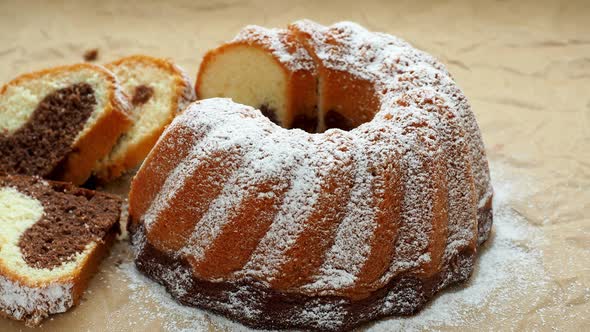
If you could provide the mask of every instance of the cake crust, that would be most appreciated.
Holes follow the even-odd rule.
[[[145,240],[145,230],[141,227],[132,231],[133,235],[132,242],[138,253],[135,263],[139,270],[163,286],[176,300],[185,305],[203,308],[228,317],[255,329],[308,329],[316,331],[340,331],[351,330],[367,321],[395,315],[400,316],[408,316],[416,313],[445,285],[463,282],[469,278],[472,266],[465,266],[474,259],[470,253],[459,253],[451,266],[461,266],[460,270],[452,269],[426,277],[401,276],[390,280],[388,284],[364,298],[354,301],[347,297],[329,296],[311,297],[303,295],[277,291],[255,280],[229,281],[209,281],[193,276],[191,264],[185,260],[161,251]],[[312,315],[314,311],[334,312],[334,319]],[[239,308],[244,306],[248,307],[248,315]],[[451,279],[442,280],[446,274],[453,275]],[[301,314],[308,312],[307,316]]]

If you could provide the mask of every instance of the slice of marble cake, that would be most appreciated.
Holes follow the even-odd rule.
[[[121,135],[131,124],[128,102],[114,75],[104,67],[88,64],[77,64],[44,70],[19,76],[0,88],[0,172],[39,176],[55,180],[61,180],[81,184],[88,179],[96,162],[108,153]]]
[[[119,220],[121,212],[122,200],[116,196],[78,188],[68,183],[49,181],[36,177],[8,175],[0,177],[0,315],[22,321],[31,326],[37,325],[49,315],[64,312],[78,303],[90,279],[97,270],[101,260],[107,254],[119,231]]]

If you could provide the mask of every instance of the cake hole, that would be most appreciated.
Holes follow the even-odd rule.
[[[258,107],[258,108],[262,113],[263,115],[269,119],[274,123],[278,125],[281,125],[277,117],[275,108],[270,108],[268,104],[263,104]]]
[[[331,110],[326,113],[324,121],[325,123],[326,129],[336,128],[347,131],[354,129],[354,125],[353,125],[352,121],[336,111]]]
[[[290,127],[285,127],[279,119],[276,109],[268,106],[268,104],[262,104],[257,107],[265,117],[274,123],[286,129],[300,129],[309,133],[322,133],[319,129],[319,120],[317,116],[311,117],[301,113],[295,116]],[[353,121],[349,118],[334,110],[329,110],[324,117],[325,130],[332,129],[340,129],[346,131],[350,131],[356,127]],[[317,110],[312,113],[317,113]]]
[[[307,132],[313,133],[317,131],[317,124],[318,120],[316,116],[312,118],[302,114],[296,116],[291,127],[296,128],[303,130]]]

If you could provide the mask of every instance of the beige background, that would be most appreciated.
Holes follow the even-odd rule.
[[[493,317],[478,327],[495,328],[534,328],[544,330],[553,327],[569,330],[590,329],[590,137],[590,1],[547,2],[529,1],[499,1],[474,4],[468,1],[421,2],[409,1],[265,1],[231,0],[193,1],[137,1],[50,1],[0,1],[0,81],[6,81],[21,73],[50,66],[81,61],[84,49],[99,48],[99,63],[134,53],[171,57],[194,77],[202,55],[208,49],[233,36],[242,25],[251,24],[281,27],[298,18],[310,18],[326,24],[341,20],[353,20],[371,29],[392,33],[435,55],[445,63],[469,98],[480,124],[491,163],[505,165],[515,176],[529,177],[534,185],[519,189],[524,198],[512,204],[513,210],[544,233],[545,242],[538,244],[545,270],[551,280],[543,298],[532,301],[522,301],[520,312],[496,322]],[[116,327],[116,320],[153,314],[133,312],[128,289],[112,264],[104,264],[105,268],[93,282],[83,304],[69,314],[60,316],[43,325],[46,330],[161,330],[166,326],[153,321],[131,328]],[[0,319],[0,330],[16,331],[24,327],[20,324]],[[115,263],[125,257],[125,253],[111,256],[108,262]],[[125,251],[124,245],[120,244],[116,251]],[[476,315],[479,309],[474,307],[472,314]]]

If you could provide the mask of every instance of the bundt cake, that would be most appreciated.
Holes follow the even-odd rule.
[[[133,125],[120,138],[109,154],[99,162],[95,169],[95,176],[104,183],[119,176],[124,172],[134,168],[139,165],[149,152],[166,126],[171,122],[174,117],[195,99],[195,93],[188,77],[182,69],[168,60],[141,55],[136,55],[123,58],[106,65],[117,77],[125,93],[130,97]]]
[[[107,154],[120,136],[131,124],[128,113],[129,109],[128,103],[113,74],[102,67],[89,64],[78,64],[45,70],[20,76],[0,88],[0,173],[15,173],[27,175],[37,175],[47,178],[82,184],[88,179],[96,162]]]
[[[122,200],[115,196],[77,188],[70,184],[43,180],[38,177],[9,175],[0,177],[0,316],[25,321],[26,325],[34,326],[50,315],[64,312],[79,302],[89,280],[97,269],[102,257],[106,255],[119,230],[119,222]]]
[[[235,40],[206,54],[196,84],[197,98],[209,98],[194,103],[170,124],[134,178],[129,196],[130,218],[129,228],[139,270],[160,283],[181,303],[208,309],[257,328],[296,328],[341,331],[383,316],[413,314],[442,288],[470,277],[479,245],[487,239],[492,223],[492,191],[483,143],[469,104],[442,64],[394,36],[368,31],[355,23],[341,22],[328,27],[306,20],[293,23],[287,30],[271,30],[249,26]],[[309,85],[317,91],[314,107],[288,105],[293,93],[293,74],[285,63],[298,62],[315,78]],[[316,121],[315,125],[296,128],[292,120],[301,115]],[[251,106],[240,104],[219,96],[234,98]]]

